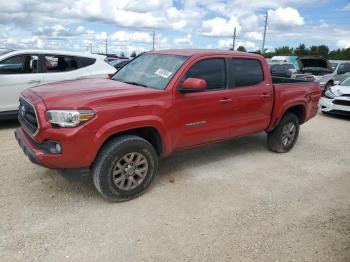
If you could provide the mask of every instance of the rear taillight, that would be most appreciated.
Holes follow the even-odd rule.
[[[112,78],[114,74],[112,72],[111,74],[107,74],[107,78],[110,79]]]

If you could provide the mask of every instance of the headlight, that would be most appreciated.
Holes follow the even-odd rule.
[[[325,97],[331,99],[332,99],[336,96],[331,90],[327,90],[325,93]]]
[[[52,124],[59,125],[57,126],[64,127],[75,127],[81,124],[90,120],[95,116],[95,112],[91,110],[49,110],[48,112],[47,110],[47,115],[48,121]]]

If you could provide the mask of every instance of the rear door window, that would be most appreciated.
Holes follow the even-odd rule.
[[[264,76],[263,69],[261,64],[259,60],[253,59],[247,59],[233,58],[231,61],[231,67],[233,78],[233,86],[236,87],[253,86],[258,84],[264,81]]]
[[[89,66],[95,63],[96,59],[92,58],[82,57],[69,56],[57,55],[45,55],[45,66],[46,72],[50,73],[61,72],[67,72],[72,71]]]
[[[92,65],[96,62],[96,59],[95,58],[81,57],[76,57],[78,64],[78,68],[81,68],[86,67]]]
[[[45,55],[45,68],[47,73],[63,72],[72,71],[78,69],[78,65],[75,57],[67,56],[66,56],[65,56]]]

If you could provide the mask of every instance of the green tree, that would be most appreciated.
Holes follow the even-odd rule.
[[[134,50],[131,54],[131,57],[134,58],[137,56],[136,52]]]
[[[285,56],[292,55],[293,53],[293,48],[291,48],[287,46],[283,46],[279,48],[275,48],[275,54],[273,55],[280,56]]]
[[[239,46],[237,49],[237,51],[246,52],[247,52],[246,48],[243,46]]]
[[[324,45],[319,45],[318,48],[318,55],[323,57],[328,58],[329,52],[329,50],[328,46]]]
[[[124,51],[123,53],[122,51],[120,56],[122,57],[125,57]]]
[[[306,56],[310,54],[310,50],[306,48],[305,44],[301,44],[294,50],[294,54],[298,56]]]
[[[319,51],[318,50],[318,46],[317,46],[314,45],[310,47],[310,55],[317,56]]]

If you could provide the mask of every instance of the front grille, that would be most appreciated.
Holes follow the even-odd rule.
[[[39,129],[39,125],[37,119],[36,113],[34,108],[31,104],[21,97],[20,98],[20,103],[19,107],[18,118],[23,128],[28,132],[33,135],[35,135]]]
[[[350,99],[349,101],[345,100],[335,100],[334,99],[333,104],[346,106],[350,106]]]

